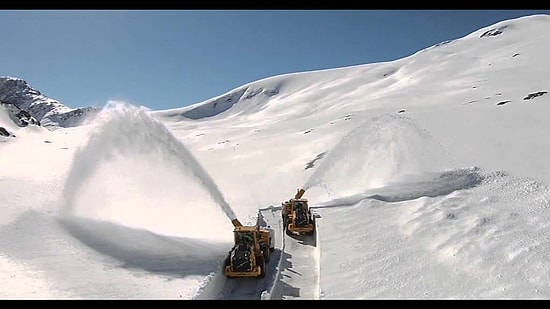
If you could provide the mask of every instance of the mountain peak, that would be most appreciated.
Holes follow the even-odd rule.
[[[44,126],[53,126],[68,127],[80,124],[82,119],[91,112],[94,113],[100,110],[95,107],[87,107],[74,109],[70,108],[58,101],[50,98],[44,95],[39,91],[30,86],[28,82],[20,78],[8,76],[2,76],[0,79],[0,102],[13,105],[19,109],[28,112]]]

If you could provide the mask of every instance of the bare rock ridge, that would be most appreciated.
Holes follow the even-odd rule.
[[[10,117],[18,126],[23,127],[29,125],[35,125],[47,127],[67,127],[78,126],[88,115],[98,113],[100,109],[96,107],[70,108],[58,101],[50,98],[44,95],[39,91],[31,87],[25,80],[17,78],[16,77],[0,77],[0,102],[6,109]]]

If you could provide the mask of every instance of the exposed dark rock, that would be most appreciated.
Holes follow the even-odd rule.
[[[547,91],[538,91],[540,92],[531,93],[527,95],[527,96],[522,99],[524,100],[529,100],[539,96],[541,96],[547,93]]]
[[[446,216],[447,219],[451,220],[455,220],[457,219],[457,215],[454,213],[447,213]]]
[[[21,109],[15,105],[6,103],[0,102],[0,106],[2,106],[8,113],[8,115],[13,122],[20,127],[25,127],[29,125],[34,125],[41,126],[40,122],[27,111]]]
[[[7,131],[4,127],[0,127],[0,136],[4,136],[7,137],[11,136],[11,133]]]
[[[392,69],[382,75],[383,78],[384,76],[384,78],[392,75],[396,73],[397,71],[396,69]]]
[[[502,105],[503,105],[508,103],[512,101],[510,100],[507,100],[499,102],[495,105],[499,105],[497,106]]]
[[[261,87],[257,89],[248,88],[244,94],[242,99],[250,99],[256,96],[261,94],[265,95],[269,97],[273,96],[279,93],[279,88],[265,89]]]
[[[47,98],[39,91],[33,88],[25,81],[21,79],[9,77],[0,77],[0,101],[13,105],[28,112],[37,119],[40,120],[49,112],[57,108],[61,108],[70,109],[57,101]]]
[[[454,41],[452,40],[445,40],[447,41],[443,41],[434,45],[434,47],[442,46],[450,43]]]
[[[245,92],[245,88],[237,91],[233,92],[219,98],[213,100],[206,104],[201,105],[194,108],[183,113],[183,117],[184,116],[191,119],[198,119],[215,116],[229,109],[238,102]]]
[[[507,28],[506,24],[505,26],[500,27],[488,30],[482,34],[481,33],[480,38],[487,37],[495,36],[499,35],[503,33],[503,30]]]
[[[323,158],[326,153],[327,152],[324,152],[320,153],[312,160],[308,162],[304,170],[306,170],[314,167],[314,163],[322,158]]]
[[[94,107],[89,107],[72,109],[64,105],[58,101],[47,97],[37,90],[33,88],[25,81],[19,78],[7,77],[0,77],[0,102],[5,103],[4,105],[10,106],[10,116],[18,126],[26,126],[30,124],[45,126],[57,126],[64,127],[80,125],[84,117],[90,114],[96,113],[101,109]]]

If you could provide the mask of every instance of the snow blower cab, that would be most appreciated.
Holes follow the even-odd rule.
[[[312,234],[315,229],[315,219],[309,207],[308,200],[302,197],[306,190],[302,189],[299,189],[294,198],[282,203],[282,211],[283,226],[286,230],[286,234]]]
[[[238,219],[233,219],[232,222],[234,226],[234,245],[225,259],[224,268],[225,275],[230,278],[243,277],[252,277],[263,278],[266,274],[266,264],[270,259],[270,254],[274,251],[273,234],[273,230],[265,227],[260,227],[258,223],[252,226],[243,226]]]

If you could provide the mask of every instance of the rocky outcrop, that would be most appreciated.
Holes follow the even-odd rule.
[[[13,136],[15,136],[8,131],[8,130],[3,127],[0,127],[0,136],[8,137]]]
[[[41,125],[47,127],[49,126],[70,127],[79,125],[88,115],[99,112],[99,108],[93,107],[88,107],[72,109],[56,100],[47,97],[37,90],[33,88],[24,80],[12,77],[0,77],[0,102],[7,106],[10,111],[10,117],[20,126],[25,126],[31,124]]]
[[[7,111],[10,118],[14,123],[20,127],[25,127],[29,125],[34,125],[41,126],[40,122],[27,111],[23,110],[16,106],[12,104],[8,104],[6,103],[0,102],[0,106],[1,106]]]

